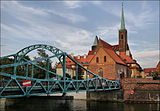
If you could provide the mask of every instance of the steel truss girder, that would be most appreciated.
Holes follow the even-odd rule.
[[[15,60],[15,63],[13,64],[4,65],[0,66],[0,68],[13,67],[15,68],[14,72],[14,76],[13,74],[8,74],[0,72],[0,76],[3,76],[9,79],[5,80],[1,80],[0,83],[0,98],[10,98],[14,97],[31,96],[45,94],[65,93],[70,92],[89,91],[109,90],[113,90],[118,89],[120,88],[120,84],[116,81],[113,81],[105,79],[95,74],[84,67],[70,56],[66,53],[55,47],[47,45],[39,44],[35,45],[32,45],[21,50],[15,54],[3,57],[0,58],[0,59],[4,59],[5,57],[9,57],[13,56]],[[37,67],[43,70],[47,73],[53,74],[57,76],[54,78],[49,78],[48,76],[44,79],[33,78],[33,74],[31,77],[28,77],[28,72],[26,72],[27,76],[20,76],[16,75],[16,67],[18,66],[27,65],[27,71],[28,69],[28,64],[32,65],[32,68]],[[85,70],[87,74],[87,79],[85,80],[78,80],[78,73],[76,69],[76,80],[72,79],[66,77],[66,57],[67,57],[73,61],[76,65],[76,67],[78,66]],[[63,76],[57,74],[53,72],[49,71],[49,69],[45,69],[33,63],[36,62],[44,60],[48,60],[55,57],[57,57],[62,66],[63,70]],[[28,60],[23,58],[25,55],[33,50],[38,49],[38,48],[42,48],[48,50],[54,54],[53,56],[48,57],[35,60],[31,61]],[[22,81],[24,80],[31,80],[31,86],[26,88],[22,87]],[[88,73],[89,73],[95,76],[96,77],[92,78],[88,79]],[[21,94],[12,94],[12,92],[21,92]],[[20,60],[24,59],[23,60],[27,61],[21,64]],[[32,69],[32,74],[34,73]],[[13,85],[13,81],[15,85]]]

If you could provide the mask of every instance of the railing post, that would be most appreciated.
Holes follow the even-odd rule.
[[[26,66],[26,77],[28,77],[28,63]]]
[[[65,93],[65,88],[66,88],[66,80],[65,79],[66,79],[66,55],[63,55],[63,66],[62,67],[63,67],[63,81],[64,81],[64,90],[63,90],[63,93]],[[64,94],[63,95],[64,95]]]
[[[16,76],[17,70],[17,66],[14,66],[14,76]],[[18,62],[17,61],[17,57],[18,56],[14,55],[14,63]]]
[[[31,76],[33,79],[34,75],[34,65],[32,65],[32,69]]]
[[[50,68],[50,62],[48,58],[47,60],[47,69],[49,72]],[[46,70],[46,77],[44,78],[49,79],[49,74]]]
[[[50,68],[50,59],[47,59],[47,69],[49,72]],[[49,73],[47,72],[46,74],[47,78],[45,79],[49,79]],[[48,92],[49,90],[49,80],[48,82]]]
[[[87,86],[86,84],[87,87],[87,91],[89,89],[88,84],[88,71],[86,71],[86,80]]]
[[[76,63],[76,73],[75,71],[76,75],[76,82],[77,80],[76,84],[77,92],[78,90],[78,65]]]

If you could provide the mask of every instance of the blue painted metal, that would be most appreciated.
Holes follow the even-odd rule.
[[[15,54],[2,57],[0,59],[2,59],[10,57],[14,57],[14,64],[0,65],[0,69],[4,68],[13,67],[14,69],[12,74],[0,72],[0,76],[5,78],[6,79],[0,80],[0,98],[10,98],[28,96],[32,96],[44,94],[48,94],[65,93],[69,92],[90,91],[112,90],[113,90],[121,88],[119,82],[105,79],[95,74],[84,67],[70,56],[68,54],[53,46],[46,45],[42,44],[38,44],[36,45],[32,45],[25,48],[21,50]],[[53,55],[49,57],[39,59],[30,61],[24,58],[25,55],[30,52],[37,49],[42,48],[47,50],[53,53]],[[66,57],[67,57],[73,61],[76,65],[76,79],[74,79],[66,77]],[[56,58],[54,57],[58,58],[59,61],[62,66],[63,70],[63,76],[50,71],[49,66],[49,62],[51,58]],[[36,78],[34,77],[35,69],[38,68],[44,71],[46,75],[44,79]],[[86,71],[86,79],[84,80],[79,80],[78,77],[78,67],[82,67],[81,68]],[[27,66],[25,68],[25,76],[23,76],[17,75],[17,67],[20,66],[25,66],[23,65]],[[46,69],[42,67],[35,64],[35,62],[42,61],[47,59],[47,67]],[[22,84],[23,80],[31,80],[31,86],[24,88]],[[88,74],[94,75],[94,78],[88,78]],[[54,75],[55,77],[54,78],[50,78],[50,74]],[[29,74],[29,68],[31,68],[31,73],[29,77]],[[26,62],[22,62],[22,60],[24,61]],[[28,66],[30,65],[31,67]]]

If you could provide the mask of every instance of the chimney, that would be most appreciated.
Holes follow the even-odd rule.
[[[87,55],[85,53],[84,55],[84,59],[86,59]]]
[[[79,56],[78,54],[77,59],[80,59],[80,55]]]
[[[69,54],[73,59],[74,55],[73,53],[72,53],[70,54]]]

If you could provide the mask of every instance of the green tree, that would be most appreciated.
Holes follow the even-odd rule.
[[[40,61],[39,61],[36,63],[37,65],[42,67],[43,68],[48,69],[48,63],[49,65],[49,69],[51,72],[55,72],[55,70],[56,69],[52,68],[52,61],[47,59],[46,60]],[[35,76],[33,77],[40,78],[45,78],[46,76],[47,71],[46,73],[46,71],[41,69],[37,67],[35,69]],[[48,53],[47,55],[44,49],[38,49],[37,52],[39,57],[34,57],[34,59],[37,59],[49,57]],[[51,78],[55,76],[53,74],[49,74],[50,79]]]
[[[158,72],[153,72],[153,80],[157,80],[160,79],[159,75],[158,77]]]
[[[67,73],[66,72],[66,77],[71,78],[71,76]]]
[[[79,65],[78,68],[78,80],[82,80],[83,78],[83,71],[81,67]],[[75,77],[74,75],[72,79],[76,79],[76,75]]]
[[[25,65],[23,65],[17,66],[17,75],[24,76],[25,76],[27,68],[27,64]],[[26,55],[22,58],[25,58],[23,59],[19,62],[25,62],[27,61],[23,60],[26,59],[30,61],[31,60],[29,56],[27,55]],[[31,73],[31,69],[30,71],[31,67],[31,64],[28,64],[28,75]]]
[[[151,70],[149,73],[149,76],[152,76]]]
[[[0,60],[0,65],[3,65],[14,64],[14,58],[5,58]],[[26,71],[25,67],[26,65],[21,66],[23,65],[19,66],[17,66],[16,76],[17,75],[23,76],[21,75],[25,74],[25,69]],[[8,67],[6,68],[1,68],[0,72],[9,74],[13,74],[14,72],[14,67]],[[30,56],[24,56],[25,59],[30,60],[32,60],[28,57]],[[23,60],[21,60],[21,62],[26,62]],[[3,76],[0,77],[1,79],[2,77]]]
[[[0,60],[0,65],[2,65],[13,64],[14,63],[14,59],[12,58],[5,58]],[[0,71],[2,73],[14,74],[13,73],[14,68],[13,67],[9,67],[7,68],[1,68]],[[5,77],[0,76],[0,80],[1,79]]]

